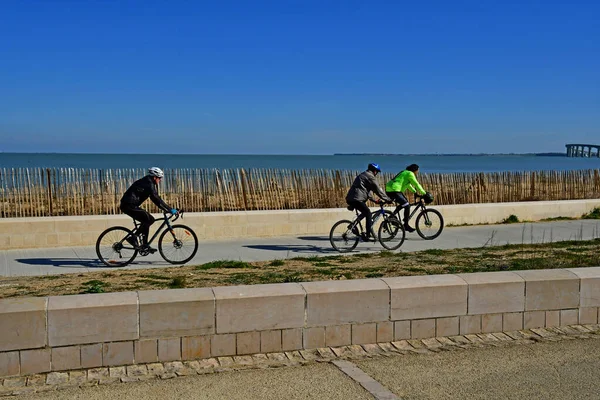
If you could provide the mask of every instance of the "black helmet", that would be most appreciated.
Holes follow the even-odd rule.
[[[430,192],[426,192],[422,197],[425,203],[428,204],[432,203],[434,199],[434,197]]]
[[[377,172],[381,172],[381,170],[378,164],[374,163],[370,163],[368,166],[367,170],[374,172],[377,171]]]

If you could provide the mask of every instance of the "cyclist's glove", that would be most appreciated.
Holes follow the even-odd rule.
[[[173,214],[173,215],[177,214],[177,209],[173,208],[172,210],[171,208],[171,214]]]

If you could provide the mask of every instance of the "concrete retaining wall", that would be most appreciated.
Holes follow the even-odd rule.
[[[188,225],[197,233],[199,239],[217,239],[312,234],[327,234],[334,223],[341,219],[351,219],[355,215],[345,209],[312,209],[308,210],[280,210],[237,212],[214,212],[185,214],[185,218],[181,223]],[[131,219],[124,215],[111,216],[45,217],[31,218],[8,218],[0,219],[0,250],[11,249],[94,245],[100,233],[107,228],[116,225],[133,226]],[[433,206],[444,214],[445,224],[489,224],[498,223],[512,214],[516,215],[521,221],[534,221],[554,217],[579,217],[600,206],[600,199],[587,200],[470,204],[463,205]]]
[[[422,338],[519,330],[532,328],[597,323],[600,304],[600,267],[587,268],[422,276],[356,280],[114,293],[0,300],[0,377],[25,375],[90,368],[287,351]]]

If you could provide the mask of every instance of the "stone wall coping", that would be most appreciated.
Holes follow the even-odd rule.
[[[456,275],[426,275],[424,276],[409,276],[386,278],[381,278],[392,290],[396,289],[400,289],[420,287],[456,286],[468,286],[467,282],[463,279]]]
[[[515,271],[515,273],[522,277],[527,282],[545,281],[562,280],[579,280],[579,277],[575,274],[565,269],[544,269],[540,270],[531,270]]]
[[[139,297],[139,304],[141,305],[161,303],[175,303],[201,301],[214,301],[214,294],[212,288],[186,288],[182,289],[175,289],[153,290],[141,291],[137,292]]]
[[[352,292],[359,291],[385,290],[389,290],[388,285],[380,279],[355,279],[353,280],[307,282],[301,284],[308,295],[314,294],[327,293]]]
[[[118,292],[116,293],[88,294],[57,296],[52,296],[48,297],[48,311],[79,308],[90,307],[104,307],[135,304],[138,304],[138,292]]]
[[[568,271],[574,274],[581,279],[600,278],[600,267],[587,267],[583,268],[571,268],[565,269]]]
[[[456,275],[464,280],[470,285],[490,284],[501,283],[524,283],[525,279],[519,275],[514,272],[510,271],[497,271],[493,272],[488,272],[468,273],[458,274]]]
[[[16,313],[38,311],[45,311],[47,306],[47,298],[33,297],[27,297],[23,298],[12,298],[0,299],[0,314]]]
[[[304,296],[306,294],[300,284],[296,283],[283,283],[279,284],[270,284],[248,285],[232,286],[214,287],[213,289],[215,298],[217,302],[221,300],[236,299],[248,298],[271,297],[281,296],[300,295]]]

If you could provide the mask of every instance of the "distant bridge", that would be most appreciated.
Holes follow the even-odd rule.
[[[595,157],[600,158],[600,145],[584,144],[566,144],[567,152],[567,157]]]

